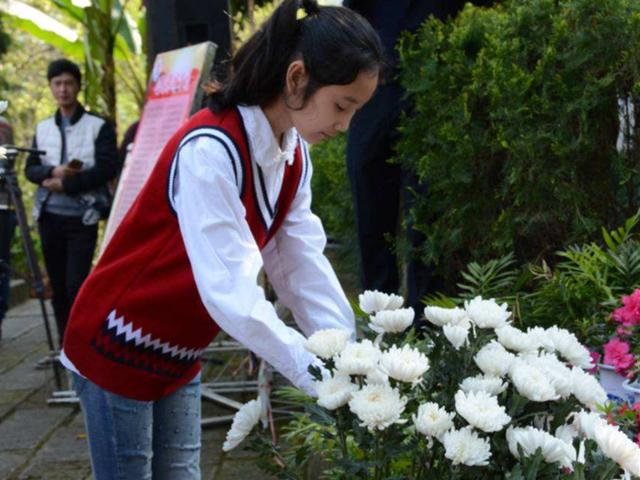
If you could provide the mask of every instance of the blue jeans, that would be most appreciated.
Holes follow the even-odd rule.
[[[94,480],[191,480],[200,479],[200,469],[199,465],[201,441],[200,413],[200,375],[172,394],[159,400],[146,402],[126,398],[103,389],[84,377],[73,373],[73,386],[80,399],[88,436]]]

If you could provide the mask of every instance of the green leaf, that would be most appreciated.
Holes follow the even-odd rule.
[[[47,14],[39,10],[16,1],[11,4],[18,4],[21,8],[9,10],[2,8],[2,10],[5,14],[3,19],[7,24],[20,29],[41,40],[54,46],[59,49],[67,56],[77,59],[81,59],[83,55],[83,49],[82,44],[74,30],[66,26]],[[0,3],[0,7],[4,4]]]

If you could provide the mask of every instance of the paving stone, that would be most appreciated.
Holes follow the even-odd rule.
[[[11,451],[0,451],[0,478],[4,479],[8,479],[11,473],[13,472],[24,463],[29,454],[30,450],[15,450]]]
[[[91,476],[91,470],[89,464],[85,461],[49,461],[45,462],[38,462],[25,469],[17,478],[20,480],[80,480]]]
[[[9,450],[22,449],[31,449],[43,440],[53,429],[58,424],[69,414],[69,410],[57,409],[44,407],[39,409],[18,409],[0,424],[0,452]]]
[[[78,409],[72,421],[56,429],[55,431],[33,458],[32,463],[39,464],[54,463],[57,461],[75,463],[86,465],[90,464],[90,460],[84,424],[81,412]]]
[[[213,475],[211,478],[218,480],[230,480],[234,479],[251,480],[263,480],[276,479],[256,467],[256,457],[239,460],[231,461],[225,461]]]
[[[2,389],[0,392],[0,405],[14,405],[23,401],[28,396],[33,394],[33,389],[26,389],[8,390]]]

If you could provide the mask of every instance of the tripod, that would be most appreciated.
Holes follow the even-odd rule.
[[[10,201],[15,207],[16,216],[31,278],[31,284],[39,301],[51,358],[54,358],[57,352],[55,347],[45,304],[45,293],[41,270],[38,263],[30,233],[21,192],[14,168],[16,156],[21,152],[34,153],[41,155],[47,153],[44,151],[28,148],[5,145],[6,151],[6,160],[0,160],[0,190],[4,189],[8,192]],[[57,389],[61,389],[62,385],[58,362],[52,361],[52,366]],[[4,265],[4,268],[10,269],[9,265]]]

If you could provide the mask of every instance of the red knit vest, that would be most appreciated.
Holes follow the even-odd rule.
[[[209,136],[221,141],[229,153],[229,157],[211,158],[211,162],[232,162],[236,178],[241,178],[240,198],[246,210],[246,220],[258,246],[261,250],[280,227],[296,194],[303,173],[303,160],[300,144],[296,147],[294,163],[286,167],[282,187],[269,229],[260,212],[251,161],[246,133],[239,113],[236,109],[216,114],[205,108],[193,116],[172,137],[165,146],[153,171],[94,269],[81,288],[72,309],[64,340],[64,351],[82,375],[107,390],[123,396],[145,401],[158,399],[171,393],[191,380],[200,370],[199,356],[220,329],[207,312],[199,295],[170,198],[176,154],[183,139],[200,135]],[[231,150],[237,151],[235,163]]]

